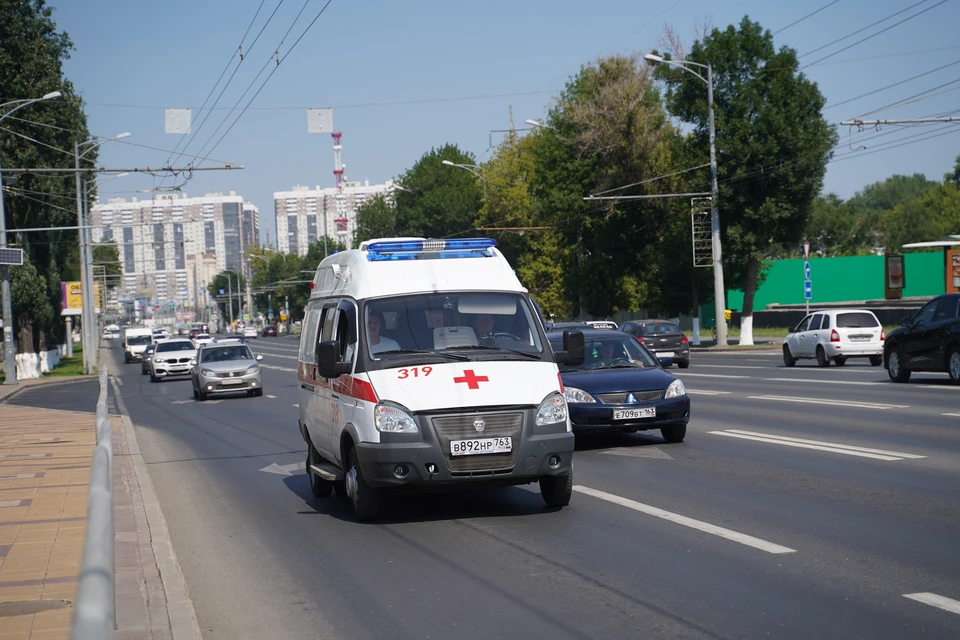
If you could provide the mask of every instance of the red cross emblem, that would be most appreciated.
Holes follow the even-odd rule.
[[[462,377],[456,377],[453,379],[455,383],[466,383],[471,390],[479,389],[479,382],[488,382],[489,380],[487,376],[476,376],[473,370],[464,370],[464,373]]]

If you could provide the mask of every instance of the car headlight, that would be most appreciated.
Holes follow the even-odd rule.
[[[256,373],[259,369],[260,368],[256,365],[252,365],[246,370],[245,375]]]
[[[569,387],[565,387],[564,397],[568,403],[596,403],[595,398],[587,392],[577,388]]]
[[[160,358],[154,358],[154,362],[159,363],[164,363],[165,361],[164,359]]]
[[[686,395],[685,387],[681,380],[677,379],[672,382],[668,387],[664,396],[665,399],[680,397]]]
[[[385,404],[378,404],[375,409],[375,426],[378,431],[388,433],[418,433],[419,429],[413,417],[405,410],[397,406]]]
[[[563,395],[559,393],[554,393],[543,400],[538,408],[536,419],[536,425],[541,426],[554,424],[566,421],[567,417],[567,410],[566,401]]]
[[[214,374],[212,371],[204,369],[205,370],[201,370],[201,374],[205,376],[213,376]]]

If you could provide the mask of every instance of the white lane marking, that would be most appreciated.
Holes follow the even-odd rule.
[[[267,357],[271,357],[289,359],[298,360],[298,356],[294,356],[282,355],[273,353],[261,352],[261,353]]]
[[[960,417],[960,413],[944,413],[941,415],[947,416]]]
[[[823,379],[799,378],[762,378],[769,381],[789,382],[817,383],[828,384],[847,385],[866,386],[878,386],[890,384],[886,382],[843,381],[845,380]]]
[[[698,368],[710,368],[733,369],[749,369],[764,370],[779,369],[782,367],[776,366],[739,365],[723,365],[697,364]],[[849,367],[844,369],[844,372],[849,373],[860,374],[877,375],[877,372],[872,369],[874,368],[866,368],[862,367],[858,368],[851,368]],[[810,367],[811,371],[816,369]]]
[[[904,597],[948,611],[956,614],[960,614],[960,601],[955,600],[929,592],[922,592],[911,594],[903,594]]]
[[[266,395],[267,398],[272,399],[276,399],[277,396],[273,395]]]
[[[190,399],[184,399],[186,400],[172,401],[171,404],[177,404],[179,405],[191,403],[195,402],[194,400]]]
[[[768,396],[748,396],[749,399],[771,400],[781,402],[792,402],[810,404],[814,404],[883,410],[909,408],[909,405],[899,405],[867,402],[844,400],[819,399],[781,396]]]
[[[795,447],[811,449],[888,461],[894,461],[904,459],[923,459],[927,456],[848,445],[755,432],[734,429],[723,431],[710,431],[711,434]]]
[[[124,383],[123,382],[122,378],[117,377],[117,383],[119,386],[123,386]]]
[[[695,390],[687,388],[686,390],[689,395],[705,395],[709,396],[728,395],[733,392],[725,391],[699,390]]]
[[[706,374],[698,373],[690,373],[685,371],[683,372],[677,372],[676,375],[683,377],[691,376],[696,377],[722,378],[727,379],[746,379],[750,376],[736,375]]]
[[[305,470],[306,466],[305,462],[299,462],[285,465],[278,465],[277,463],[273,463],[259,470],[262,472],[271,473],[286,476],[290,476],[294,471]]]
[[[573,490],[656,517],[714,535],[770,553],[775,554],[794,553],[796,550],[769,542],[758,538],[667,511],[612,494],[580,485],[574,485]]]
[[[635,447],[623,449],[615,449],[598,452],[603,455],[610,455],[626,457],[632,457],[658,459],[674,460],[673,457],[656,447]]]
[[[292,406],[299,408],[299,404],[295,403]]]
[[[294,368],[282,367],[271,365],[260,364],[259,366],[262,368],[276,370],[290,372],[294,372],[298,370]]]

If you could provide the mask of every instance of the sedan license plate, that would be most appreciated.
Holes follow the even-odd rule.
[[[457,456],[487,454],[504,453],[512,452],[512,437],[496,437],[494,438],[484,438],[461,440],[452,440],[450,444],[451,456]]]
[[[675,357],[675,352],[672,352],[658,351],[657,354],[658,357],[671,357],[669,358]]]
[[[868,335],[851,335],[849,337],[850,341],[855,342],[869,342],[872,336]]]
[[[243,380],[239,379],[224,379],[221,384],[226,385],[238,385],[243,383]]]
[[[646,408],[614,410],[613,415],[613,420],[626,420],[656,417],[656,407],[649,407]]]

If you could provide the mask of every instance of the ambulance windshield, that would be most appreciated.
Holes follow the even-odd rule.
[[[518,293],[463,292],[455,293],[408,295],[370,301],[364,307],[364,321],[366,342],[372,359],[399,357],[414,353],[458,353],[471,358],[490,356],[531,359],[539,359],[543,349],[535,313],[526,299]]]

